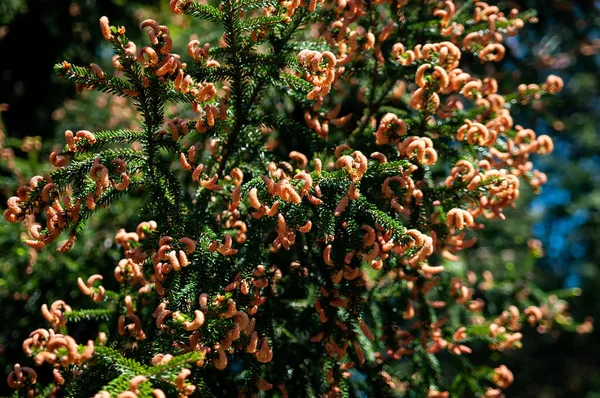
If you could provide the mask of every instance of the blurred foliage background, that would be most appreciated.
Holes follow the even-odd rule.
[[[537,166],[548,175],[549,181],[538,196],[524,190],[518,207],[507,212],[507,221],[491,223],[482,231],[477,245],[454,265],[480,274],[488,269],[496,280],[490,294],[505,297],[507,291],[536,295],[535,286],[554,293],[557,299],[565,299],[573,319],[581,322],[588,316],[600,318],[600,135],[600,2],[592,0],[522,0],[490,2],[504,8],[537,9],[539,22],[528,26],[520,36],[508,39],[509,55],[492,73],[501,83],[501,92],[515,91],[519,82],[543,82],[550,73],[564,78],[566,88],[560,95],[512,112],[516,122],[533,128],[539,134],[550,134],[556,143],[553,155],[537,159]],[[0,198],[2,202],[30,177],[48,170],[47,156],[54,146],[63,144],[65,129],[135,127],[137,116],[133,107],[124,100],[90,92],[77,95],[73,86],[53,76],[52,65],[66,59],[75,64],[87,65],[93,61],[108,69],[112,53],[101,37],[97,20],[106,14],[114,25],[125,25],[132,40],[141,37],[137,28],[141,20],[151,17],[170,26],[174,39],[182,53],[192,31],[213,44],[219,38],[219,32],[207,31],[183,18],[171,15],[166,0],[127,1],[123,0],[1,0],[0,6]],[[105,286],[110,286],[110,275],[121,254],[112,241],[118,228],[134,229],[137,221],[126,210],[138,207],[134,198],[128,203],[119,202],[90,222],[84,235],[72,251],[58,255],[52,248],[36,253],[22,243],[23,229],[0,219],[0,354],[0,374],[7,374],[15,362],[27,362],[20,345],[32,329],[46,325],[39,311],[40,305],[62,298],[75,308],[90,308],[92,303],[77,290],[76,279],[100,272],[107,276]],[[540,334],[530,330],[525,333],[524,348],[497,358],[485,351],[474,351],[484,361],[502,361],[515,373],[515,382],[507,392],[508,397],[600,397],[600,332],[588,334],[546,332]],[[3,376],[0,381],[0,395],[10,394]],[[571,318],[557,320],[568,331]],[[489,305],[503,305],[501,299]]]

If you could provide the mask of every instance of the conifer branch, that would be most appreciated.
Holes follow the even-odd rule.
[[[523,182],[538,190],[547,178],[529,162],[533,155],[552,152],[552,138],[515,125],[509,109],[562,89],[562,79],[552,75],[542,84],[521,85],[516,93],[502,94],[495,78],[470,73],[473,55],[484,63],[500,61],[505,56],[504,36],[518,33],[529,13],[501,12],[483,2],[435,3],[428,1],[356,2],[229,0],[208,4],[187,0],[170,0],[171,10],[224,29],[218,49],[193,38],[187,45],[189,60],[175,53],[169,28],[149,19],[140,23],[148,45],[136,45],[125,36],[125,27],[110,26],[107,17],[100,18],[101,33],[116,52],[111,63],[125,78],[110,76],[93,63],[89,69],[61,63],[54,70],[81,87],[131,98],[142,122],[139,130],[65,131],[66,147],[49,157],[55,169],[24,184],[7,203],[6,220],[27,224],[28,245],[39,250],[66,232],[68,239],[57,250],[68,251],[81,237],[85,223],[97,210],[134,195],[143,199],[142,209],[131,216],[140,222],[133,231],[117,230],[113,240],[124,256],[109,268],[120,288],[107,291],[102,274],[77,279],[82,293],[105,307],[74,310],[62,299],[42,306],[42,314],[51,329],[36,329],[23,346],[38,364],[49,363],[56,369],[53,390],[45,389],[17,365],[10,377],[30,395],[50,391],[68,396],[133,397],[257,395],[266,390],[282,396],[412,396],[438,398],[468,394],[498,396],[512,381],[512,372],[503,366],[491,369],[468,356],[481,343],[498,352],[520,348],[523,328],[552,324],[553,316],[565,318],[564,307],[549,305],[549,294],[528,285],[528,301],[515,302],[520,284],[497,288],[490,272],[478,275],[447,266],[473,245],[483,220],[504,219],[503,210],[516,204]],[[68,335],[70,324],[90,320],[102,324],[102,333],[84,345]],[[501,309],[483,311],[486,300],[496,297]],[[590,323],[562,327],[590,330]],[[355,375],[365,375],[369,382],[361,382]]]

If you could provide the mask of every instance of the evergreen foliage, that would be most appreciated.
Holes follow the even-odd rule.
[[[275,2],[268,0],[224,0],[218,4],[171,0],[171,11],[212,23],[224,33],[219,49],[190,40],[187,58],[173,54],[169,29],[150,19],[142,23],[151,44],[140,48],[125,36],[125,28],[110,26],[106,16],[100,20],[102,34],[115,51],[113,76],[94,64],[87,68],[62,62],[54,70],[83,89],[93,89],[132,100],[142,119],[139,130],[66,131],[67,147],[49,158],[56,169],[23,185],[8,202],[6,220],[26,223],[31,238],[25,243],[38,249],[51,245],[63,232],[67,239],[57,250],[70,251],[93,214],[125,196],[143,194],[146,203],[139,209],[129,209],[140,223],[135,232],[118,231],[115,240],[125,251],[113,274],[120,287],[111,290],[99,285],[100,275],[77,281],[82,293],[98,303],[98,308],[73,310],[62,300],[41,308],[52,329],[35,330],[23,346],[36,363],[54,365],[55,385],[43,388],[29,368],[15,366],[8,383],[32,394],[105,397],[216,396],[270,394],[277,396],[398,396],[439,397],[483,394],[493,398],[512,382],[513,374],[504,366],[493,368],[468,361],[472,349],[510,350],[519,348],[523,323],[546,329],[565,311],[541,291],[515,303],[510,286],[497,293],[489,271],[478,285],[476,274],[452,272],[457,253],[472,246],[481,219],[504,219],[503,208],[513,206],[525,181],[538,190],[546,176],[531,167],[530,154],[552,152],[551,138],[513,124],[510,109],[562,89],[562,80],[551,75],[544,84],[521,85],[517,93],[501,94],[493,77],[473,77],[479,63],[500,61],[504,54],[503,35],[514,35],[534,13],[503,12],[485,3],[412,1],[372,2]],[[86,344],[78,344],[67,332],[72,323],[109,319],[111,328]],[[189,106],[174,118],[165,110],[172,103]]]

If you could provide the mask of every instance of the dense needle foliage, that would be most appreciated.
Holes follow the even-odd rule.
[[[129,194],[144,194],[144,206],[128,209],[139,224],[135,231],[116,230],[115,241],[124,249],[113,275],[82,275],[78,287],[97,304],[81,310],[59,300],[41,307],[51,329],[36,329],[22,346],[37,364],[54,365],[54,384],[42,386],[33,368],[16,365],[8,384],[27,394],[78,396],[251,396],[261,391],[278,396],[415,396],[441,397],[480,394],[496,398],[514,377],[505,365],[494,368],[468,361],[472,349],[518,350],[523,326],[549,330],[567,309],[554,297],[536,291],[500,308],[486,304],[507,301],[496,292],[488,296],[495,280],[489,271],[481,275],[452,268],[459,252],[472,246],[482,220],[504,219],[503,209],[515,205],[521,183],[539,189],[547,177],[534,169],[529,156],[553,151],[551,138],[514,124],[509,111],[544,95],[560,92],[563,81],[554,75],[541,84],[522,84],[516,93],[503,93],[481,65],[502,60],[504,36],[514,36],[535,13],[500,9],[482,2],[393,1],[389,2],[325,2],[226,0],[218,4],[171,0],[171,11],[210,22],[224,34],[218,48],[191,39],[186,56],[174,54],[169,28],[149,19],[141,23],[150,43],[146,47],[127,40],[125,28],[110,26],[108,18],[100,18],[102,34],[115,50],[112,74],[95,65],[80,68],[66,61],[56,66],[58,75],[74,82],[81,89],[95,89],[131,100],[142,117],[140,130],[102,130],[100,126],[82,126],[91,130],[67,131],[64,150],[50,154],[53,172],[34,177],[9,200],[5,218],[28,226],[28,246],[44,250],[63,234],[67,239],[56,250],[70,251],[92,214]],[[94,319],[108,320],[111,328],[100,331],[95,341],[77,342],[68,333],[69,325]],[[102,277],[117,279],[118,289],[103,288]],[[583,333],[592,327],[586,322],[577,329]]]

